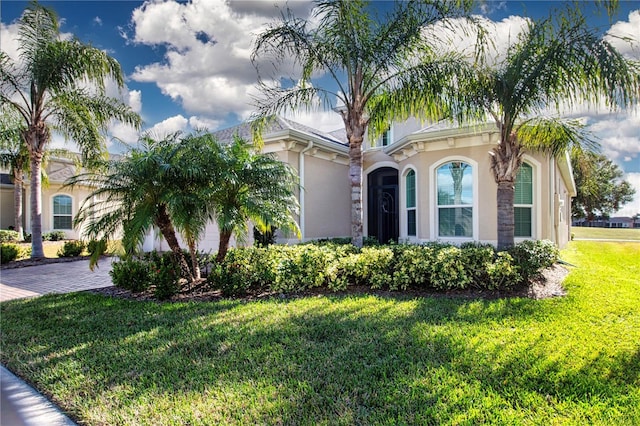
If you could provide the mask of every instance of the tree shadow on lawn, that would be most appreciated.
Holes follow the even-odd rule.
[[[324,297],[244,303],[240,301],[172,304],[118,300],[86,294],[52,296],[2,305],[2,359],[7,366],[51,394],[66,409],[81,420],[87,421],[86,406],[109,403],[101,414],[105,423],[117,423],[115,415],[129,416],[134,424],[138,414],[156,410],[160,400],[169,407],[165,415],[196,423],[194,403],[210,422],[312,424],[477,422],[552,418],[559,403],[573,417],[597,404],[600,410],[632,411],[631,405],[619,406],[629,387],[638,386],[638,355],[611,352],[575,363],[570,349],[552,336],[535,335],[526,328],[543,328],[551,315],[562,315],[561,302],[518,299],[485,300],[441,299],[398,300],[370,296],[352,297]],[[55,390],[63,388],[76,399],[58,398]],[[194,398],[193,405],[175,400]]]

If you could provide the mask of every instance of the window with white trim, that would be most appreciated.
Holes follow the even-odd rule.
[[[473,238],[473,170],[471,165],[462,161],[453,161],[440,166],[436,171],[438,226],[438,237],[458,237]]]
[[[53,197],[53,228],[57,230],[62,230],[66,229],[68,230],[73,229],[72,224],[72,197],[65,195],[57,195]]]
[[[416,236],[417,232],[416,217],[416,174],[414,170],[410,170],[405,176],[406,206],[406,214],[407,236]]]
[[[533,236],[533,169],[528,163],[523,163],[518,171],[515,184],[514,209],[515,224],[514,233],[514,237],[529,238]]]

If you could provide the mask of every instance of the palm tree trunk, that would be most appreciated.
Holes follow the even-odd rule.
[[[164,205],[160,207],[158,215],[156,218],[156,224],[167,242],[179,265],[183,275],[190,283],[194,282],[194,278],[189,267],[183,252],[177,239],[174,227],[168,214],[165,206]]]
[[[498,240],[497,250],[503,251],[513,247],[514,243],[515,218],[514,207],[515,186],[514,188],[513,182],[506,181],[498,182],[497,197]]]
[[[201,273],[198,262],[197,253],[197,248],[196,243],[193,238],[188,239],[188,244],[190,255],[194,280],[199,281],[201,278]]]
[[[229,231],[223,231],[221,230],[219,234],[219,245],[218,252],[216,258],[216,262],[221,263],[224,259],[228,250],[230,240],[232,233]]]
[[[22,167],[20,167],[20,170],[14,168],[14,228],[18,235],[18,240],[22,241],[24,237],[23,220],[23,182]]]
[[[30,191],[31,199],[31,227],[32,249],[31,259],[40,259],[44,258],[42,235],[42,196],[41,191],[42,179],[41,181],[42,152],[33,150],[31,153],[31,175],[30,179],[31,185]]]
[[[351,113],[348,117],[343,117],[349,143],[349,175],[351,191],[351,241],[354,246],[361,248],[363,245],[363,219],[362,196],[362,145],[364,137],[365,125],[362,124],[358,114]]]

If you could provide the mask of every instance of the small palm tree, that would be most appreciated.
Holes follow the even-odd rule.
[[[122,159],[108,161],[103,168],[75,176],[68,180],[66,186],[82,185],[95,188],[92,193],[82,204],[74,220],[75,226],[82,226],[87,237],[94,239],[112,238],[123,233],[123,245],[126,253],[131,254],[137,252],[145,237],[153,226],[158,228],[174,254],[181,268],[182,274],[192,283],[194,279],[179,243],[170,212],[171,197],[181,171],[177,169],[173,158],[176,154],[178,133],[158,141],[147,135],[140,139],[140,147],[131,149]]]
[[[236,136],[232,144],[222,146],[217,177],[209,200],[219,231],[220,239],[216,261],[220,262],[225,258],[232,234],[241,242],[248,234],[250,220],[262,233],[275,227],[286,232],[293,231],[299,238],[300,232],[294,216],[298,213],[298,203],[295,195],[297,187],[297,176],[290,166],[278,160],[271,155],[255,153],[247,142]]]
[[[253,55],[255,60],[267,57],[276,64],[290,65],[291,58],[301,69],[300,78],[289,87],[274,87],[262,83],[264,97],[258,101],[258,117],[255,122],[258,133],[275,114],[300,108],[310,109],[319,98],[324,107],[331,107],[334,98],[344,106],[338,109],[344,123],[349,146],[349,173],[352,205],[351,222],[352,244],[362,247],[363,237],[362,188],[362,146],[367,128],[372,136],[384,132],[392,120],[405,119],[416,114],[428,119],[438,120],[449,115],[458,98],[455,82],[469,77],[470,67],[455,54],[441,55],[435,46],[441,42],[435,30],[425,39],[423,30],[431,24],[448,25],[455,18],[466,16],[474,2],[469,0],[398,1],[390,14],[383,18],[376,16],[371,3],[363,0],[317,0],[312,23],[295,17],[290,13],[258,36]],[[337,91],[312,84],[312,77],[321,72],[336,84]]]
[[[62,40],[55,12],[33,1],[25,10],[19,21],[18,37],[20,58],[19,62],[15,62],[4,52],[0,52],[0,103],[16,110],[24,121],[23,139],[29,154],[31,174],[31,194],[32,258],[44,258],[42,243],[42,222],[41,177],[42,159],[51,138],[51,131],[55,130],[77,143],[81,150],[86,164],[105,155],[104,131],[111,120],[116,119],[138,127],[141,118],[122,102],[105,94],[105,80],[112,79],[120,88],[124,84],[121,68],[117,61],[101,50],[75,40]]]
[[[522,162],[523,149],[541,150],[555,156],[572,148],[594,150],[596,145],[578,122],[555,117],[544,117],[545,109],[555,106],[559,112],[563,104],[584,102],[597,105],[602,102],[611,108],[632,106],[640,96],[640,77],[638,64],[626,59],[609,43],[588,26],[585,19],[577,9],[568,9],[563,13],[557,11],[547,19],[529,23],[528,27],[509,49],[504,61],[480,68],[475,78],[461,82],[470,100],[494,119],[500,133],[499,143],[491,152],[491,166],[497,186],[498,249],[502,250],[514,245],[514,187],[518,171]]]
[[[22,142],[23,124],[20,117],[14,111],[2,106],[0,109],[0,165],[10,170],[14,186],[14,228],[18,235],[19,240],[24,239],[23,218],[23,202],[22,198],[25,173],[29,171],[29,156],[26,147]]]

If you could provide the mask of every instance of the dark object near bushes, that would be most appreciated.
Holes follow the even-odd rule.
[[[19,235],[17,231],[9,230],[0,230],[0,243],[13,242],[17,242],[19,237]]]
[[[276,227],[271,227],[271,229],[267,230],[263,233],[255,227],[253,227],[254,246],[259,247],[265,248],[276,243],[276,238],[275,233],[277,229]]]
[[[75,257],[80,256],[85,248],[85,243],[81,241],[72,240],[64,243],[63,247],[57,253],[59,257]]]
[[[19,247],[14,244],[0,244],[0,263],[4,264],[12,261],[18,258],[20,251]]]

